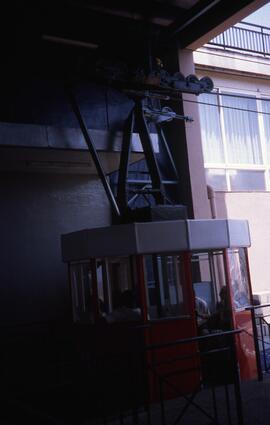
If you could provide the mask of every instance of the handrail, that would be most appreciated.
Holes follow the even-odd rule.
[[[237,25],[245,25],[253,27],[255,27],[268,30],[270,31],[270,27],[263,26],[258,24],[250,23],[242,21],[234,25],[234,27],[237,27]]]
[[[245,310],[254,310],[266,307],[270,307],[270,304],[261,304],[257,305],[252,305],[245,307]]]
[[[227,49],[231,49],[239,51],[244,51],[261,55],[268,56],[270,55],[270,27],[263,26],[246,22],[239,22],[239,23],[229,28],[222,33],[218,35],[208,42],[207,45],[219,46],[226,50]]]
[[[255,347],[258,376],[259,381],[263,381],[263,373],[269,371],[270,367],[267,361],[267,358],[265,344],[269,345],[269,341],[266,341],[263,329],[263,325],[266,325],[270,330],[270,324],[264,319],[270,315],[268,314],[266,315],[261,312],[257,312],[257,310],[265,308],[270,307],[270,303],[265,303],[267,304],[251,305],[246,307],[245,310],[250,311],[251,315],[254,337],[254,341]],[[262,366],[264,362],[264,367]]]
[[[239,329],[230,331],[222,332],[217,332],[205,335],[199,336],[180,339],[159,344],[147,345],[144,350],[152,350],[164,348],[167,348],[171,346],[178,345],[186,344],[194,342],[197,342],[205,340],[212,339],[222,336],[226,336],[240,334],[242,331],[242,329]]]
[[[152,373],[159,388],[161,415],[161,421],[162,425],[166,424],[164,400],[164,388],[167,387],[174,392],[176,397],[184,397],[186,403],[180,412],[175,423],[179,423],[185,414],[189,406],[193,406],[214,423],[220,423],[217,419],[217,409],[215,389],[216,385],[223,385],[225,389],[228,423],[231,423],[231,410],[227,387],[228,382],[234,385],[235,400],[238,425],[244,425],[239,371],[236,355],[236,348],[233,342],[234,335],[240,334],[243,329],[239,329],[230,331],[220,332],[195,337],[185,338],[160,344],[148,345],[145,347],[145,351],[166,348],[180,344],[187,344],[222,337],[230,336],[226,346],[219,347],[201,350],[191,353],[168,358],[154,363],[147,362],[148,371]],[[194,388],[193,392],[188,396],[182,394],[181,386],[175,383],[176,377],[180,377],[195,372],[200,373],[200,383],[201,387]],[[205,383],[210,386],[213,397],[213,405],[214,417],[202,406],[193,400]],[[228,356],[226,359],[229,363],[230,370],[232,371],[232,375],[229,379],[224,376],[218,377],[218,373],[216,368],[218,364],[215,356],[219,356],[221,367],[219,366],[220,371],[224,366],[224,353]],[[181,367],[177,362],[189,359],[193,359],[196,357],[201,360],[196,363]],[[176,363],[176,367],[163,370],[164,366],[173,364]],[[211,355],[214,355],[213,364]]]

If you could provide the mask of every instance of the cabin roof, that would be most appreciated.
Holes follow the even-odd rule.
[[[250,239],[249,226],[246,220],[223,219],[223,220],[206,219],[204,220],[184,220],[123,224],[82,230],[66,234],[61,236],[62,250],[62,257],[64,262],[81,260],[93,257],[108,257],[143,254],[158,253],[176,253],[182,251],[201,251],[226,248],[247,247],[251,244]]]

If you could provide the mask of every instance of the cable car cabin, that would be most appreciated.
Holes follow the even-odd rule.
[[[125,372],[139,368],[138,364],[130,363],[127,352],[138,353],[134,357],[139,358],[139,353],[147,346],[215,332],[241,328],[245,331],[236,337],[237,354],[242,379],[254,378],[256,374],[256,361],[250,310],[246,312],[245,307],[251,304],[251,288],[249,276],[247,249],[250,244],[248,222],[241,220],[180,220],[117,225],[109,227],[88,229],[68,234],[62,236],[62,248],[63,260],[68,263],[73,315],[83,346],[82,350],[95,351],[99,361],[105,355],[112,358],[121,353],[126,353],[121,359],[118,370],[115,365],[107,366],[116,371],[115,380],[119,381],[119,370],[123,367],[125,378],[130,379]],[[187,370],[181,376],[174,374],[174,384],[182,394],[194,391],[200,382],[200,375],[196,368],[198,360],[195,356],[187,359],[187,354],[197,353],[198,348],[197,343],[171,346],[161,350],[147,352],[144,358],[150,368],[144,377],[148,383],[148,395],[152,401],[157,399],[157,375],[162,374],[173,375],[173,368]],[[176,365],[165,360],[182,357]],[[173,397],[169,388],[166,393],[166,397]],[[157,367],[156,373],[150,373],[153,367]],[[105,380],[108,387],[108,369]],[[134,379],[138,380],[139,373]]]

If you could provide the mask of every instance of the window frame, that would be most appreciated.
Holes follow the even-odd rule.
[[[185,274],[183,257],[181,252],[179,253],[171,253],[145,254],[143,257],[145,281],[146,303],[147,314],[149,322],[157,322],[183,319],[192,317],[189,308],[187,298],[187,293],[185,285]],[[175,305],[180,307],[181,295],[182,295],[183,312],[176,314],[164,314],[165,309],[161,298],[164,297],[164,284],[163,279],[164,279],[162,267],[169,257],[172,257],[172,262],[174,270],[176,281],[175,289],[177,294],[178,301]],[[150,302],[147,265],[146,262],[148,256],[152,257],[153,277],[154,278],[157,301],[156,307],[157,309],[157,317],[151,317],[150,312],[151,307]],[[165,284],[169,291],[169,278]]]
[[[264,114],[257,113],[259,136],[259,144],[262,160],[261,164],[257,164],[235,163],[229,162],[228,149],[228,143],[226,139],[226,134],[224,118],[224,109],[222,106],[222,94],[233,94],[242,96],[253,97],[256,101],[256,107],[257,111],[263,111],[262,103],[264,98],[270,102],[270,93],[268,94],[262,92],[258,93],[250,92],[239,89],[223,87],[219,87],[217,90],[218,115],[220,120],[221,142],[224,158],[224,162],[208,162],[204,160],[204,166],[205,170],[224,170],[226,182],[226,190],[215,188],[216,191],[225,192],[266,192],[270,191],[270,154],[268,160],[266,136],[264,125]],[[261,171],[263,174],[264,188],[258,189],[232,189],[230,179],[230,172],[239,170],[247,171]]]

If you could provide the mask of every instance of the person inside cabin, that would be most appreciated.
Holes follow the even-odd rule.
[[[135,298],[131,290],[125,290],[120,294],[119,299],[119,306],[105,317],[107,323],[111,323],[127,321],[137,321],[141,319],[141,312],[140,308],[136,308],[135,302]]]
[[[211,332],[216,331],[222,332],[220,331],[226,331],[231,330],[231,309],[229,292],[227,286],[222,286],[220,290],[219,295],[220,300],[216,304],[216,309],[214,314],[212,314],[208,321],[208,325]]]
[[[195,295],[195,310],[197,322],[199,333],[200,334],[202,335],[208,333],[208,320],[210,317],[210,311],[207,302],[203,299]]]
[[[216,306],[217,314],[217,327],[222,330],[230,330],[231,328],[231,313],[230,300],[228,288],[226,286],[222,286],[219,293],[220,299]]]
[[[99,317],[104,317],[106,313],[104,300],[100,297],[99,296],[98,303],[98,311]]]

